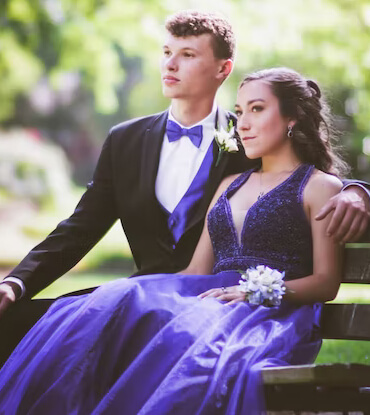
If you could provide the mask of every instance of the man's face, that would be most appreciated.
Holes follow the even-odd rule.
[[[162,88],[164,96],[173,99],[203,99],[208,96],[213,97],[225,76],[222,72],[222,66],[226,60],[219,59],[215,58],[212,47],[210,34],[203,34],[198,36],[176,37],[168,33],[166,40],[163,47],[163,55],[161,63],[161,68]]]

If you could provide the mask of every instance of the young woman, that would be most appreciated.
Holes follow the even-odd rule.
[[[260,167],[226,179],[221,185],[210,207],[204,230],[189,267],[179,275],[161,274],[114,281],[85,296],[64,298],[57,301],[21,342],[0,373],[0,414],[52,414],[254,414],[263,413],[263,397],[260,389],[259,370],[266,365],[281,365],[312,362],[320,347],[319,322],[322,303],[335,297],[340,283],[340,247],[324,233],[329,219],[315,222],[315,216],[328,199],[341,190],[341,182],[334,176],[344,165],[331,151],[323,104],[317,84],[288,69],[280,68],[258,72],[247,77],[240,86],[237,97],[238,133],[247,157],[261,159]],[[280,305],[269,306],[247,302],[248,296],[239,289],[240,271],[263,265],[284,273],[286,292]]]

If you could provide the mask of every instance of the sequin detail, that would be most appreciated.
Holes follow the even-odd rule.
[[[208,215],[208,227],[214,251],[215,259],[214,274],[222,271],[246,269],[251,266],[263,264],[286,272],[286,279],[295,279],[312,273],[312,237],[310,225],[303,208],[303,190],[314,169],[312,165],[303,164],[284,181],[262,197],[251,206],[246,215],[243,226],[240,246],[232,216],[229,199],[249,178],[256,169],[249,170],[241,174],[226,190],[218,200]]]

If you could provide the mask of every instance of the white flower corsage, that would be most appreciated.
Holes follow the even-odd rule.
[[[216,129],[215,134],[215,140],[218,146],[219,151],[216,163],[216,168],[219,163],[224,152],[234,153],[238,151],[238,146],[237,141],[235,137],[235,128],[231,119],[230,118],[227,132],[222,126],[220,129]]]
[[[259,265],[255,268],[248,268],[245,272],[241,272],[241,280],[239,280],[239,290],[245,293],[245,300],[251,304],[268,306],[268,307],[280,305],[282,297],[286,292],[286,288],[284,285],[284,280],[285,272],[281,272],[263,265]]]

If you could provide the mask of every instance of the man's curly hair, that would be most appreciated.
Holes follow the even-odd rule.
[[[214,56],[219,59],[233,59],[235,54],[235,36],[229,22],[223,17],[217,14],[197,11],[185,10],[177,13],[169,17],[166,21],[165,27],[172,36],[179,37],[197,36],[208,33],[211,34]]]

